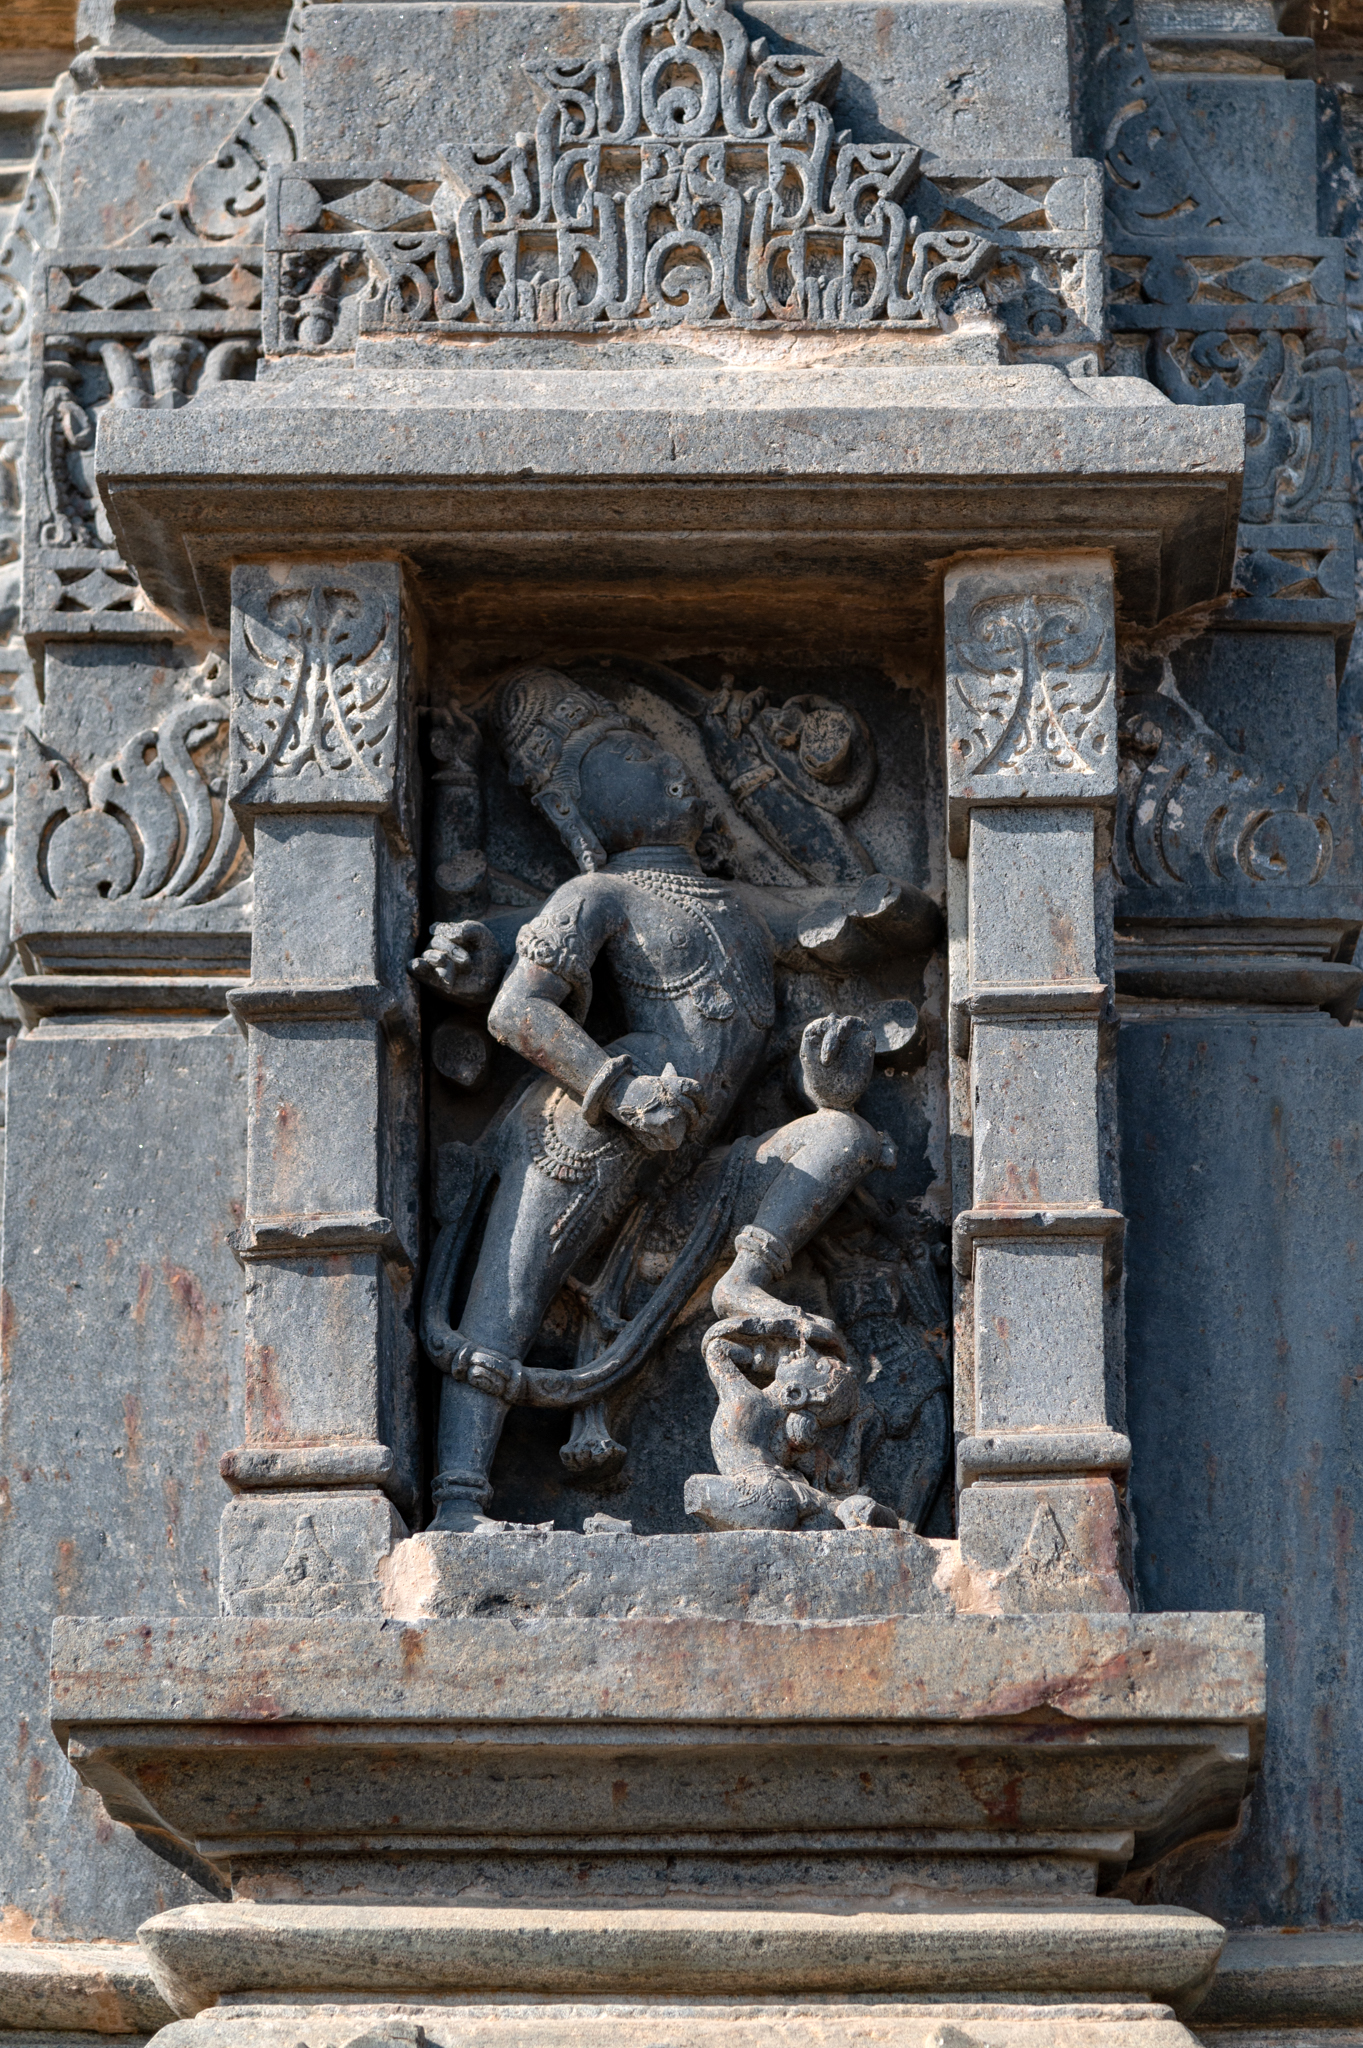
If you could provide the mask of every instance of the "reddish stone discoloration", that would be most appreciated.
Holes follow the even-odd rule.
[[[150,1264],[142,1263],[139,1267],[138,1288],[136,1300],[130,1312],[131,1319],[138,1325],[145,1325],[147,1313],[155,1283],[155,1274]]]
[[[248,1437],[254,1444],[284,1441],[288,1435],[287,1418],[284,1396],[278,1380],[276,1355],[273,1347],[247,1339],[244,1350],[246,1410]]]
[[[12,1373],[14,1341],[17,1327],[17,1318],[13,1299],[8,1289],[0,1286],[0,1384],[7,1384]]]
[[[170,1296],[185,1347],[195,1354],[200,1354],[204,1347],[209,1314],[201,1284],[195,1275],[186,1269],[173,1266],[167,1259],[162,1265],[162,1276]]]

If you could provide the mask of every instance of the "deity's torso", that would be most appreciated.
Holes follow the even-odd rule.
[[[521,935],[520,954],[554,970],[571,985],[570,1008],[584,1017],[591,995],[593,969],[608,968],[630,1035],[656,1040],[678,1071],[703,1083],[707,1096],[706,1126],[715,1129],[759,1060],[774,1020],[774,950],[769,932],[735,885],[706,875],[694,866],[650,864],[644,858],[626,856],[605,870],[564,885]]]

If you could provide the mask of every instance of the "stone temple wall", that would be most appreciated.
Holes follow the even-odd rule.
[[[949,2048],[1363,2042],[1363,1772],[1353,1582],[1363,1404],[1363,653],[1353,645],[1363,365],[1363,17],[1275,0],[657,0],[82,1],[77,14],[20,0],[0,35],[0,765],[7,1031],[0,1343],[0,2038],[290,2048],[379,2042],[891,2040]],[[700,821],[674,874],[635,783],[657,756]],[[664,1085],[663,1044],[702,1074],[688,1100]]]

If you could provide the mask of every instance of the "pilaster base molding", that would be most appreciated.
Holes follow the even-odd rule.
[[[1178,2021],[1208,1982],[1225,1938],[1219,1926],[1197,1914],[1104,1901],[1077,1905],[965,1902],[952,1910],[842,1910],[808,1896],[774,1910],[734,1903],[679,1902],[668,1907],[567,1908],[533,1900],[464,1907],[263,1904],[184,1908],[147,1921],[140,1936],[158,1981],[179,2012],[198,2016],[161,2037],[179,2048],[294,2048],[300,2034],[353,2048],[370,2041],[462,2048],[486,2043],[549,2048],[571,2034],[596,2048],[636,2048],[661,2039],[758,2048],[776,2035],[800,2048],[870,2042],[914,2048],[985,2042],[992,2048],[1181,2048],[1193,2038]]]

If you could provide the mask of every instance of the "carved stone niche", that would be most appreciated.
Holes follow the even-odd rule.
[[[234,1898],[154,1923],[144,1936],[195,2048],[229,2041],[253,1992],[252,2045],[390,2038],[472,2043],[484,2021],[449,1994],[659,2001],[876,1994],[913,2048],[975,2014],[931,1999],[1021,1994],[991,2040],[1115,2043],[1133,2017],[1172,2048],[1221,1938],[1209,1923],[1094,1896],[1183,1840],[1233,1825],[1259,1750],[1263,1651],[1256,1617],[1130,1614],[1123,1496],[1118,1209],[1101,1160],[1113,928],[1102,876],[1117,791],[1115,611],[1146,625],[1226,587],[1241,461],[1234,421],[1060,368],[820,354],[675,352],[631,331],[570,360],[573,266],[557,244],[543,312],[445,370],[442,340],[357,332],[354,357],[301,335],[317,359],[147,420],[105,413],[99,481],[117,543],[158,603],[232,645],[233,796],[258,860],[251,982],[232,1001],[251,1034],[248,1440],[227,1453],[222,1619],[65,1622],[56,1635],[54,1718],[84,1779]],[[727,10],[659,1],[618,49],[551,87],[617,129],[612,66],[631,50],[678,120],[701,76],[759,119]],[[430,180],[351,181],[300,231],[397,237]],[[812,86],[765,149],[818,141]],[[644,125],[609,171],[627,181],[665,144]],[[750,138],[703,134],[713,177]],[[854,2022],[823,2004],[799,2017],[843,2040]],[[838,349],[846,303],[819,292]],[[420,1289],[421,1392],[410,1377]]]

